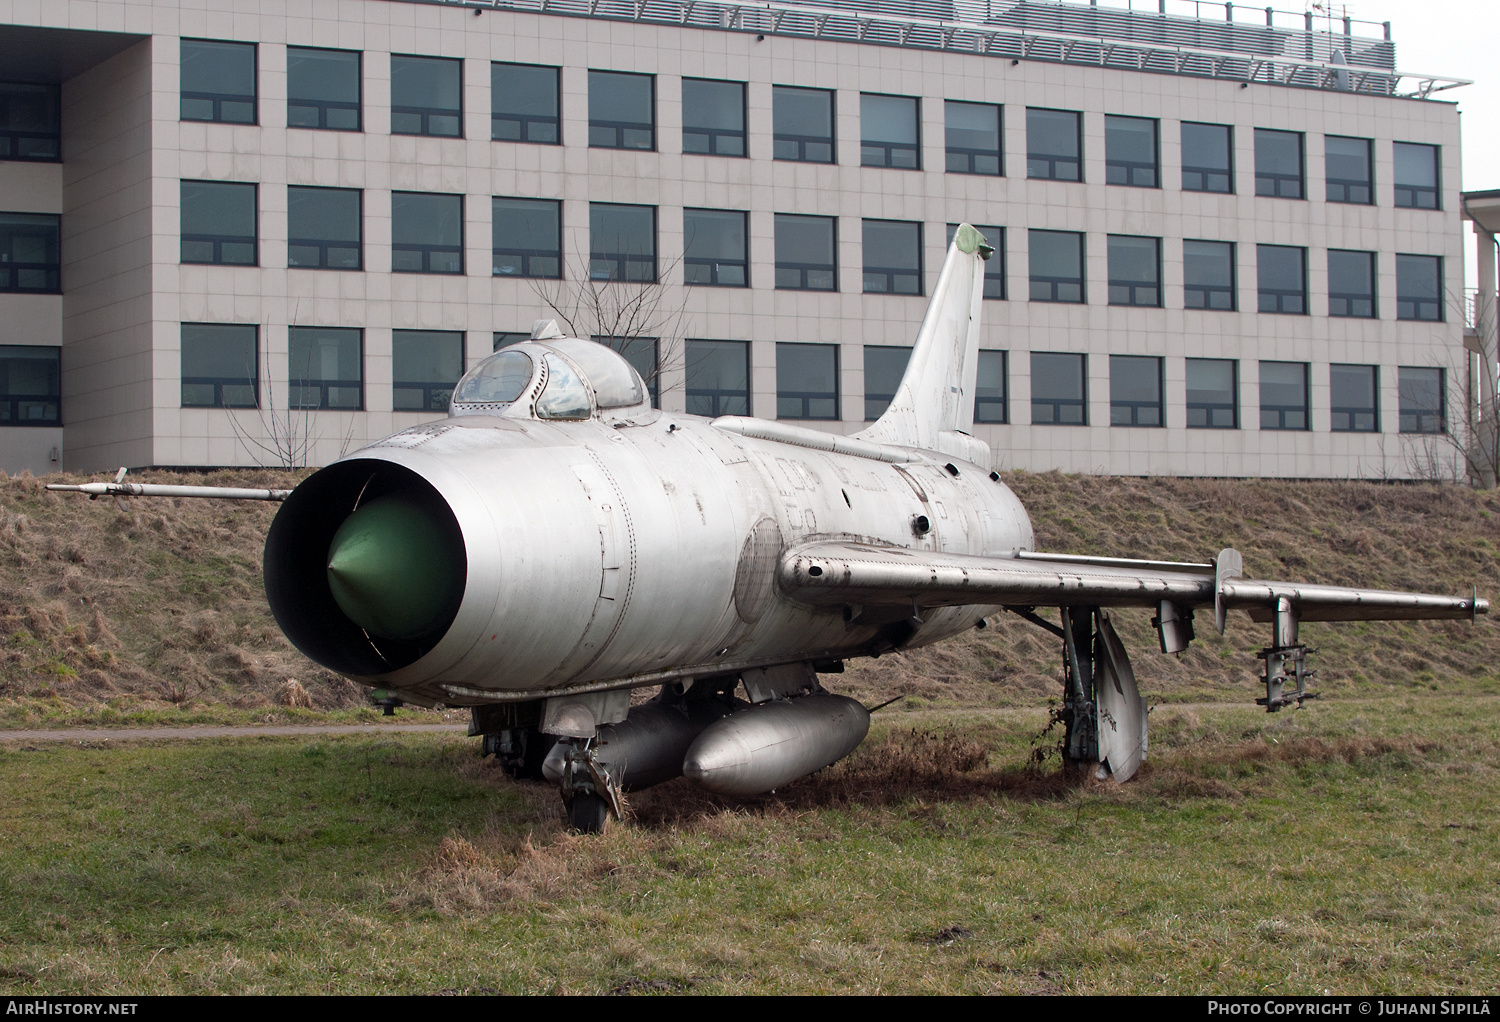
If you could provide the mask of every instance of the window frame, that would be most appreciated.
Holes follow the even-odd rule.
[[[1162,266],[1162,239],[1158,237],[1109,234],[1107,238],[1108,286],[1108,304],[1112,306],[1159,308],[1163,307]],[[1136,241],[1146,240],[1152,243],[1154,255],[1153,266],[1154,280],[1148,283],[1139,283],[1122,277],[1116,280],[1115,254],[1116,250],[1114,243],[1117,239]],[[1154,292],[1154,301],[1137,300],[1137,290]],[[1128,300],[1116,301],[1116,288],[1128,289]]]
[[[1166,428],[1164,392],[1164,358],[1157,356],[1109,354],[1110,380],[1110,426],[1126,428]],[[1116,396],[1116,374],[1117,362],[1154,362],[1155,369],[1156,401],[1139,401]],[[1141,422],[1141,410],[1150,408],[1155,410],[1155,422]],[[1128,421],[1117,421],[1116,413],[1121,410],[1128,412]]]
[[[363,51],[323,47],[297,46],[287,45],[288,76],[287,103],[287,125],[288,129],[363,132]],[[332,53],[354,56],[357,98],[351,105],[348,101],[295,98],[291,95],[291,60],[293,51]],[[345,110],[354,109],[356,124],[353,128],[328,126],[328,112],[332,109]],[[315,108],[318,112],[318,125],[292,124],[292,106]]]
[[[1396,303],[1398,321],[1441,323],[1446,321],[1444,294],[1444,257],[1409,253],[1396,253],[1397,294]],[[1405,294],[1404,281],[1408,288],[1412,282],[1402,268],[1412,266],[1413,259],[1431,263],[1435,269],[1436,296]],[[1432,309],[1432,315],[1424,315],[1423,310],[1430,305]]]
[[[683,229],[684,243],[683,265],[685,286],[706,287],[750,288],[749,233],[749,216],[748,211],[716,209],[697,207],[683,207],[684,221]],[[740,218],[740,231],[744,246],[739,260],[703,258],[690,255],[692,240],[687,221],[690,215],[702,213],[725,215],[733,214]],[[739,267],[741,277],[740,283],[726,283],[719,280],[721,266]],[[695,267],[708,267],[710,279],[706,281],[688,280],[689,269]]]
[[[288,224],[287,261],[288,269],[332,270],[346,272],[358,272],[365,270],[363,246],[364,239],[363,226],[363,189],[327,188],[319,186],[287,185]],[[294,221],[292,209],[292,191],[307,191],[355,193],[358,210],[356,224],[358,239],[355,243],[357,263],[354,267],[328,265],[328,248],[347,248],[349,243],[293,237]],[[292,251],[293,247],[317,247],[319,260],[317,265],[292,265]]]
[[[1393,141],[1393,172],[1394,204],[1395,208],[1416,209],[1426,211],[1439,211],[1443,210],[1442,195],[1442,180],[1441,145]],[[1431,150],[1432,157],[1433,182],[1432,186],[1403,183],[1396,168],[1399,164],[1398,153],[1401,146]],[[1431,195],[1433,205],[1423,205],[1419,200],[1420,195]],[[1403,202],[1403,192],[1408,192],[1407,201]]]
[[[659,208],[654,205],[590,202],[589,259],[589,279],[595,281],[615,281],[627,283],[656,283],[659,278]],[[633,256],[630,252],[614,253],[597,248],[594,211],[606,207],[650,210],[651,220],[650,238],[651,247],[649,256]],[[650,277],[631,276],[629,270],[631,264],[645,262],[649,257]],[[615,268],[608,275],[601,277],[596,272],[594,263],[606,260],[613,263]],[[615,275],[620,270],[624,271],[623,275]]]
[[[944,99],[945,172],[982,176],[1005,177],[1004,154],[1004,108],[1002,104],[950,100]],[[996,149],[988,150],[953,145],[949,124],[951,119],[950,113],[953,107],[984,108],[994,112],[996,127]],[[991,158],[995,160],[995,170],[976,169],[976,160]],[[955,156],[965,163],[965,167],[954,167]]]
[[[56,84],[7,81],[0,83],[0,110],[5,113],[0,119],[0,125],[13,124],[12,117],[20,118],[10,112],[10,104],[25,91],[45,93],[51,130],[46,132],[24,130],[13,127],[0,127],[0,162],[39,162],[58,163],[62,162],[61,145],[61,86]],[[22,143],[28,140],[43,140],[51,143],[51,154],[27,155],[21,152]]]
[[[728,414],[753,415],[753,400],[751,346],[750,341],[695,338],[686,340],[684,350],[685,379],[684,386],[687,414],[697,414],[712,418]],[[743,390],[733,390],[717,388],[694,387],[694,345],[739,346],[743,353],[745,386]],[[709,411],[694,411],[693,399],[706,397],[709,401]],[[739,410],[734,407],[724,407],[728,402],[743,397],[743,409]]]
[[[1329,367],[1330,432],[1380,433],[1380,374],[1378,365],[1331,363]],[[1368,406],[1336,405],[1335,369],[1358,369],[1369,370],[1371,385],[1372,404]],[[1356,416],[1368,413],[1371,424],[1368,428],[1359,428]],[[1345,425],[1339,425],[1337,417],[1342,414],[1348,416]]]
[[[1226,157],[1227,166],[1222,168],[1187,163],[1188,144],[1180,137],[1182,160],[1182,180],[1181,189],[1186,192],[1196,192],[1208,194],[1235,194],[1235,173],[1234,126],[1209,122],[1182,121],[1180,127],[1185,132],[1188,127],[1206,127],[1223,129],[1225,133]],[[1211,175],[1224,175],[1226,186],[1222,189],[1209,187]],[[1189,173],[1200,175],[1200,186],[1189,185],[1187,177]]]
[[[236,267],[259,267],[259,185],[255,182],[220,181],[197,179],[180,179],[179,235],[180,251],[180,263],[184,265],[218,265]],[[186,206],[182,192],[186,185],[210,185],[220,187],[249,188],[253,197],[252,225],[256,233],[248,236],[221,234],[190,234],[181,230],[182,209]],[[244,244],[249,243],[253,257],[247,262],[226,262],[222,257],[224,244]],[[214,258],[207,260],[191,259],[187,257],[186,246],[189,241],[197,243],[210,243],[213,247]]]
[[[490,105],[491,141],[519,144],[563,145],[561,126],[562,120],[561,67],[549,65],[538,65],[512,61],[492,61],[490,63]],[[502,91],[495,82],[496,69],[501,67],[524,68],[552,73],[554,116],[498,112],[496,106]],[[518,126],[518,138],[503,138],[495,132],[497,121],[515,121]],[[532,123],[551,125],[555,134],[552,140],[530,138]]]
[[[1378,272],[1377,253],[1371,251],[1336,249],[1331,248],[1327,250],[1328,262],[1328,281],[1329,317],[1337,318],[1378,319]],[[1335,277],[1334,262],[1336,256],[1364,256],[1367,262],[1369,282],[1369,290],[1367,294],[1345,291],[1335,291]],[[1367,302],[1367,311],[1360,311],[1355,302]],[[1339,302],[1345,303],[1340,308]]]
[[[1009,386],[1009,349],[991,349],[979,348],[978,353],[978,371],[976,375],[974,406],[974,423],[979,424],[1009,424],[1010,399]],[[998,397],[984,395],[982,387],[984,359],[988,356],[998,356],[1000,361],[999,372],[1000,385]],[[998,418],[986,417],[980,413],[984,407],[998,405],[1000,410]]]
[[[464,100],[463,59],[420,54],[394,53],[390,54],[391,63],[391,117],[390,134],[394,136],[415,137],[427,137],[443,139],[461,139],[465,137],[464,124]],[[436,65],[440,63],[456,66],[458,81],[458,104],[457,108],[415,106],[406,104],[397,104],[395,92],[396,64],[397,60],[408,60]],[[396,114],[420,117],[421,130],[415,131],[398,130],[395,124]],[[451,133],[430,130],[432,117],[453,117],[456,121],[456,131]]]
[[[1115,186],[1158,189],[1162,187],[1161,172],[1160,120],[1155,118],[1112,114],[1105,114],[1106,184]],[[1129,121],[1149,124],[1151,128],[1153,158],[1150,164],[1151,184],[1142,184],[1129,179],[1134,176],[1134,170],[1146,166],[1138,161],[1124,160],[1110,156],[1111,121]],[[1111,171],[1123,169],[1126,180],[1120,181],[1111,180]]]
[[[452,393],[466,371],[467,341],[467,331],[411,329],[393,329],[391,333],[392,413],[447,414]],[[439,335],[447,341],[456,338],[458,346],[458,375],[451,381],[421,381],[401,380],[398,375],[397,343],[398,335]],[[402,407],[397,403],[397,390],[422,390],[423,408]],[[446,387],[447,395],[440,407],[435,404],[434,397]]]
[[[1059,231],[1028,228],[1028,301],[1051,304],[1087,304],[1087,265],[1086,232]],[[1078,269],[1079,275],[1076,279],[1038,275],[1031,264],[1032,240],[1039,234],[1046,235],[1071,236],[1078,240]],[[1059,287],[1075,283],[1079,289],[1079,296],[1076,300],[1057,297]],[[1050,297],[1038,298],[1036,289],[1039,282],[1050,289]]]
[[[1374,144],[1371,138],[1325,134],[1325,201],[1332,203],[1364,205],[1375,205],[1375,181],[1373,152]],[[1328,173],[1327,169],[1332,162],[1328,149],[1329,143],[1335,140],[1361,142],[1365,145],[1365,163],[1366,179],[1362,181],[1345,178],[1337,178]],[[1364,188],[1366,197],[1362,199],[1349,197],[1351,188]],[[1342,197],[1335,197],[1335,188],[1342,188]]]
[[[1031,423],[1035,425],[1077,427],[1090,426],[1089,400],[1088,352],[1057,352],[1032,350],[1031,354]],[[1077,398],[1064,398],[1038,399],[1036,382],[1038,378],[1037,362],[1038,356],[1077,359],[1081,397]],[[1057,419],[1058,412],[1065,407],[1078,407],[1081,417],[1079,422],[1067,422]],[[1052,408],[1052,421],[1039,421],[1037,417],[1038,405]]]
[[[863,218],[861,222],[862,230],[861,246],[862,264],[862,293],[904,297],[925,295],[923,236],[923,223],[919,221],[907,221],[872,218]],[[868,261],[870,225],[898,226],[915,228],[915,241],[913,253],[915,257],[915,267],[871,266]],[[898,278],[903,279],[909,276],[914,278],[914,290],[896,290]],[[871,277],[880,277],[884,279],[884,289],[870,289]]]
[[[821,221],[828,225],[830,233],[830,250],[833,257],[833,264],[782,261],[779,254],[779,247],[774,259],[775,290],[804,291],[824,293],[837,293],[839,289],[838,244],[838,217],[814,215],[773,213],[773,228],[787,218],[809,221]],[[809,286],[809,273],[826,272],[830,274],[830,285],[826,288]],[[782,284],[782,275],[786,270],[799,272],[800,283],[795,286]]]
[[[1184,309],[1194,311],[1229,312],[1238,312],[1237,243],[1207,239],[1184,239]],[[1187,245],[1220,245],[1228,247],[1229,282],[1227,287],[1221,284],[1210,285],[1190,282],[1187,276],[1187,267],[1196,265],[1187,252]],[[1229,298],[1228,308],[1219,308],[1209,303],[1207,295],[1227,293]],[[1205,296],[1205,302],[1202,306],[1189,304],[1188,296],[1194,293],[1199,293]]]
[[[1307,198],[1306,178],[1307,173],[1306,141],[1304,132],[1256,127],[1255,131],[1255,196],[1260,197],[1270,197],[1303,200]],[[1263,136],[1289,136],[1296,139],[1297,147],[1298,171],[1296,175],[1292,175],[1270,170],[1261,170],[1261,140]],[[1296,184],[1297,195],[1283,194],[1283,183],[1294,180]],[[1269,182],[1271,191],[1262,191],[1263,182]]]
[[[563,231],[562,200],[531,197],[491,196],[491,276],[507,279],[562,279],[564,268],[562,254],[562,235]],[[557,228],[555,249],[502,247],[497,244],[501,218],[498,214],[499,204],[505,202],[528,203],[546,203],[555,209]],[[521,273],[501,273],[496,263],[500,256],[518,257],[523,268]],[[556,259],[556,273],[532,272],[532,259]]]
[[[922,150],[921,97],[894,94],[861,92],[860,145],[861,153],[860,166],[919,171],[923,169]],[[911,102],[912,131],[914,139],[911,143],[873,140],[866,137],[866,124],[869,118],[865,109],[866,98],[881,100],[900,100]],[[911,154],[911,166],[895,162],[895,156],[898,152]],[[872,153],[878,149],[881,153],[879,162],[872,158]]]
[[[1446,435],[1446,370],[1441,367],[1426,367],[1398,366],[1398,433],[1412,435]],[[1433,373],[1437,375],[1436,385],[1437,409],[1407,405],[1408,396],[1416,389],[1414,381],[1409,384],[1408,373]],[[1436,417],[1435,428],[1427,428],[1431,424],[1424,421]],[[1407,420],[1414,420],[1409,429]]]
[[[1294,246],[1257,244],[1257,312],[1263,314],[1300,315],[1309,315],[1308,300],[1308,249],[1303,246]],[[1268,249],[1300,252],[1301,268],[1301,283],[1300,290],[1295,292],[1282,288],[1267,288],[1262,281],[1262,254]],[[1300,309],[1289,310],[1283,307],[1287,298],[1292,295],[1296,296],[1301,305]],[[1276,308],[1265,308],[1265,302],[1267,295],[1274,300]]]
[[[773,160],[779,161],[837,165],[837,98],[835,90],[779,85],[773,85]],[[826,97],[828,106],[829,136],[825,137],[794,134],[778,131],[775,125],[775,100],[778,90],[785,92],[816,93]],[[805,155],[809,144],[816,145],[826,144],[829,148],[829,157],[825,160],[811,159]],[[798,155],[794,157],[779,155],[778,143],[791,143],[797,146]]]
[[[180,408],[256,409],[260,407],[259,372],[261,355],[259,324],[184,322],[179,324],[179,362]],[[225,377],[189,376],[184,372],[188,342],[187,332],[189,328],[229,329],[248,331],[251,343],[250,377]],[[247,386],[254,396],[251,403],[227,403],[224,397],[224,386]],[[188,402],[185,388],[189,386],[213,386],[214,400],[210,403]]]
[[[589,93],[588,148],[644,152],[658,152],[658,118],[657,75],[650,73],[626,72],[590,68],[587,72]],[[620,77],[645,78],[649,83],[650,122],[633,122],[596,120],[594,113],[595,75]],[[648,146],[626,145],[624,131],[648,129],[650,137]],[[595,129],[614,130],[614,144],[603,144],[595,141]]]
[[[466,243],[465,194],[404,191],[392,190],[391,237],[391,273],[450,276],[466,276]],[[437,244],[397,241],[395,205],[397,196],[439,197],[458,200],[458,213],[459,239],[457,245]],[[404,253],[420,253],[422,260],[422,269],[399,268],[395,265],[397,252]],[[435,254],[457,252],[457,269],[432,269],[432,258]]]
[[[1037,180],[1053,180],[1068,183],[1085,183],[1084,171],[1083,118],[1081,111],[1027,106],[1027,178]],[[1072,156],[1045,153],[1035,150],[1032,143],[1033,133],[1031,120],[1033,114],[1068,114],[1074,119],[1076,153]],[[1060,161],[1076,165],[1076,177],[1065,177],[1057,175],[1057,166]],[[1046,162],[1048,173],[1042,174],[1033,172],[1033,162]]]
[[[1185,359],[1185,401],[1186,429],[1236,430],[1241,428],[1241,377],[1238,359],[1189,357]],[[1194,363],[1227,363],[1231,370],[1230,392],[1232,399],[1230,403],[1218,402],[1193,401],[1191,396],[1192,390],[1190,375]],[[1231,411],[1232,424],[1214,423],[1215,412],[1227,408]],[[1194,412],[1205,412],[1203,422],[1194,422]]]
[[[1310,385],[1310,363],[1275,360],[1261,360],[1258,367],[1259,375],[1258,387],[1259,393],[1260,430],[1282,432],[1311,432]],[[1270,404],[1266,402],[1266,369],[1268,365],[1298,366],[1301,370],[1302,401],[1300,405]],[[1302,422],[1301,426],[1286,425],[1288,414],[1300,414]],[[1273,414],[1277,417],[1274,425],[1267,425],[1267,413]],[[1284,384],[1272,384],[1272,386],[1284,386]]]
[[[57,428],[63,425],[61,413],[61,356],[62,346],[57,345],[0,344],[0,363],[16,360],[43,360],[20,355],[7,355],[7,351],[13,349],[33,349],[52,353],[46,360],[55,363],[55,368],[50,373],[49,383],[55,383],[55,389],[47,394],[31,393],[19,394],[6,391],[0,393],[0,408],[5,408],[5,414],[0,419],[0,429],[9,428],[46,427]],[[56,414],[41,418],[24,418],[19,414],[23,404],[39,404],[52,407]],[[4,378],[10,378],[7,370]]]
[[[61,214],[6,211],[0,213],[0,294],[61,294]],[[24,237],[41,234],[41,230],[28,230],[27,228],[42,228],[44,220],[50,235],[43,243],[55,257],[55,261],[23,263],[10,257],[14,254],[13,239],[18,236]],[[21,287],[21,272],[33,273],[38,272],[44,274],[44,287]],[[6,222],[8,218],[17,218],[17,222]],[[31,220],[29,225],[21,221]]]
[[[900,388],[900,384],[906,369],[910,364],[912,346],[863,344],[862,349],[864,376],[863,410],[865,422],[875,422],[887,410]],[[896,377],[895,385],[890,393],[870,393],[870,354],[872,350],[879,352],[904,352],[901,373]],[[875,414],[870,414],[876,408]],[[873,407],[872,402],[877,402]]]
[[[179,121],[254,126],[258,125],[258,79],[259,71],[257,43],[183,36],[179,41]],[[183,49],[190,44],[208,44],[214,46],[248,48],[251,53],[251,83],[253,91],[249,94],[200,92],[183,90],[181,83],[181,68],[186,62]],[[250,119],[246,121],[238,120],[226,120],[222,115],[222,104],[226,102],[247,102],[251,108]],[[204,118],[184,115],[183,102],[191,100],[212,102],[213,116]]]
[[[717,156],[732,158],[748,158],[748,83],[742,81],[693,77],[684,76],[681,80],[682,85],[683,123],[683,151],[684,155]],[[740,128],[736,130],[695,126],[690,128],[686,123],[687,91],[689,82],[705,83],[717,85],[734,85],[739,87],[740,111]],[[709,139],[709,151],[688,150],[687,139],[688,134],[707,135]],[[739,139],[740,153],[718,152],[720,136]]]
[[[351,327],[299,326],[288,326],[288,345],[287,356],[288,378],[287,406],[293,410],[320,410],[350,412],[366,410],[365,391],[366,352],[364,328]],[[312,332],[335,331],[357,334],[359,375],[358,380],[316,378],[309,376],[297,376],[293,375],[292,350],[297,334],[303,331]],[[329,400],[329,388],[357,386],[359,397],[357,406],[351,407],[330,405]],[[319,403],[315,405],[304,403],[293,396],[300,387],[304,392],[315,387],[319,390]]]
[[[777,342],[777,419],[792,421],[841,421],[840,344],[833,343]],[[823,349],[832,356],[832,377],[834,388],[833,392],[784,390],[782,373],[784,362],[782,355],[784,350],[791,347]],[[833,403],[832,415],[816,416],[810,414],[810,402],[831,399]],[[781,412],[783,400],[801,400],[802,415],[786,415]]]

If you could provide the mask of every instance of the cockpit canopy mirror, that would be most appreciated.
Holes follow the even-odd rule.
[[[643,379],[621,354],[598,342],[576,338],[550,337],[543,340],[534,339],[501,349],[470,370],[455,388],[450,405],[450,416],[482,415],[563,420],[586,419],[602,411],[650,410],[649,395]]]

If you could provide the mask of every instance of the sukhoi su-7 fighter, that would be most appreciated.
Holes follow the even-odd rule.
[[[291,491],[241,492],[114,482],[71,487],[98,495],[257,496],[284,500],[265,542],[264,573],[270,608],[289,639],[313,661],[374,689],[383,700],[472,707],[472,732],[515,773],[544,776],[559,785],[576,828],[595,831],[620,810],[619,793],[679,777],[724,794],[764,793],[848,756],[867,734],[868,709],[819,683],[850,659],[926,645],[968,630],[1006,609],[1055,634],[1063,649],[1065,752],[1072,763],[1125,781],[1147,756],[1146,710],[1109,612],[1117,606],[1150,607],[1163,652],[1187,648],[1199,613],[1222,632],[1230,610],[1270,624],[1262,702],[1270,712],[1308,698],[1307,648],[1297,638],[1300,621],[1472,618],[1489,607],[1478,599],[1247,579],[1234,549],[1197,564],[1036,552],[1028,513],[994,470],[988,445],[971,435],[984,261],[992,252],[970,225],[956,232],[897,394],[880,420],[849,438],[750,416],[699,417],[653,409],[644,380],[620,354],[593,340],[564,337],[552,321],[539,322],[530,339],[487,356],[457,383],[447,418],[398,432],[319,470]],[[654,700],[631,707],[632,689],[658,688]]]

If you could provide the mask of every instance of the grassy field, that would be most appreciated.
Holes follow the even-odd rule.
[[[849,761],[770,796],[741,802],[710,798],[676,783],[635,795],[633,820],[592,839],[564,833],[552,789],[512,782],[465,739],[389,735],[0,749],[0,989],[7,993],[492,992],[1247,993],[1490,992],[1500,986],[1500,698],[1420,694],[1335,701],[1273,716],[1243,706],[1177,705],[1155,710],[1152,761],[1132,784],[1074,783],[1050,766],[1023,768],[1046,719],[1043,709],[885,710],[869,743]]]

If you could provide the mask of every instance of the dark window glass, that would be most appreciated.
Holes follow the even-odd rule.
[[[257,93],[256,84],[257,58],[255,44],[182,39],[180,43],[180,120],[254,124],[257,120]]]
[[[561,241],[561,202],[556,200],[492,198],[492,275],[536,278],[560,278],[562,274]]]
[[[1134,236],[1108,235],[1109,304],[1116,305],[1157,307],[1161,305],[1160,239]]]
[[[595,335],[591,339],[608,346],[622,355],[640,375],[646,384],[653,407],[659,407],[659,339],[654,337],[612,337]]]
[[[361,410],[363,406],[362,358],[363,352],[363,331],[355,328],[293,327],[289,331],[288,379],[289,383],[289,406],[293,408],[351,410]]]
[[[773,91],[773,150],[775,159],[800,162],[835,163],[834,108],[834,92],[824,90],[774,86]]]
[[[1002,111],[999,105],[945,101],[945,128],[946,168],[947,172],[992,175],[1003,175],[1002,128]]]
[[[920,168],[919,103],[916,98],[873,94],[861,94],[861,165],[915,170]]]
[[[1303,176],[1304,172],[1303,149],[1303,134],[1296,132],[1280,131],[1256,128],[1255,133],[1255,155],[1256,195],[1299,199],[1304,197]]]
[[[392,234],[391,257],[393,272],[443,274],[464,274],[463,197],[459,195],[401,192],[392,192]]]
[[[685,347],[685,369],[686,411],[691,414],[713,417],[721,415],[750,415],[750,344],[740,341],[688,340]]]
[[[0,82],[0,160],[54,162],[60,160],[60,86]]]
[[[1080,233],[1030,230],[1028,236],[1030,251],[1030,300],[1040,302],[1084,303],[1085,299],[1084,274],[1084,235]]]
[[[1237,308],[1235,282],[1235,248],[1233,243],[1225,242],[1186,240],[1184,244],[1184,303],[1186,308],[1222,311],[1232,311]]]
[[[1417,433],[1440,434],[1445,432],[1444,371],[1438,368],[1399,367],[1398,372],[1399,406],[1399,429],[1401,433]]]
[[[1326,149],[1326,199],[1330,202],[1361,204],[1373,204],[1372,142],[1368,139],[1329,135],[1325,137]]]
[[[1111,426],[1126,426],[1160,427],[1164,425],[1162,393],[1162,358],[1152,357],[1110,355],[1110,370]]]
[[[1257,245],[1258,312],[1270,313],[1307,314],[1306,290],[1306,249],[1298,247]]]
[[[864,360],[864,420],[873,422],[883,414],[893,399],[907,367],[912,349],[907,347],[875,346],[867,345],[863,348]]]
[[[684,209],[684,276],[686,284],[731,287],[748,287],[747,213],[735,211]]]
[[[777,419],[839,420],[838,367],[838,349],[837,345],[791,343],[777,343]]]
[[[362,53],[355,51],[287,47],[287,122],[289,127],[350,131],[361,131]]]
[[[55,346],[0,345],[0,426],[61,426],[60,407],[60,348]]]
[[[1335,364],[1330,366],[1330,386],[1331,430],[1335,432],[1378,432],[1379,426],[1377,397],[1378,391],[1378,368],[1371,365],[1343,365]]]
[[[1106,115],[1105,120],[1106,140],[1106,180],[1108,184],[1152,188],[1159,187],[1158,122],[1153,119]]]
[[[741,157],[746,155],[745,104],[745,84],[738,82],[684,78],[682,82],[683,126],[683,152],[688,153]]]
[[[1008,353],[1004,351],[980,350],[978,354],[978,368],[976,381],[974,417],[976,423],[1008,423]]]
[[[1442,262],[1440,256],[1398,255],[1396,256],[1397,282],[1397,318],[1401,320],[1443,321],[1442,283]]]
[[[991,225],[973,225],[994,249],[993,253],[985,263],[983,298],[1002,300],[1007,297],[1006,287],[1005,236],[1004,228]],[[953,239],[959,225],[949,223],[947,227],[946,244],[951,247]]]
[[[495,62],[491,66],[492,140],[543,144],[560,144],[560,73],[559,68]]]
[[[656,149],[654,110],[654,77],[650,75],[597,71],[590,70],[589,75],[589,147],[640,150]]]
[[[493,351],[529,340],[531,335],[527,332],[505,332],[495,331],[492,337]]]
[[[60,293],[60,217],[54,214],[0,213],[0,293]]]
[[[1308,408],[1308,367],[1307,363],[1261,361],[1260,366],[1260,429],[1267,430],[1307,431],[1310,427],[1310,418]]]
[[[1439,146],[1397,142],[1394,146],[1394,168],[1395,202],[1396,207],[1436,210],[1440,208]]]
[[[188,407],[258,408],[258,331],[256,325],[182,323],[181,328],[181,406]]]
[[[656,208],[651,206],[619,205],[590,203],[590,275],[593,280],[619,280],[635,282],[654,282],[657,278],[656,247]]]
[[[255,184],[183,180],[181,184],[181,262],[238,265],[256,265],[258,260],[257,245],[257,188]]]
[[[1232,129],[1229,125],[1183,122],[1181,131],[1182,147],[1182,190],[1221,193],[1233,193]]]
[[[1234,429],[1239,428],[1238,407],[1237,362],[1233,360],[1188,358],[1186,362],[1186,404],[1187,426],[1191,428]]]
[[[867,219],[863,221],[863,289],[865,293],[919,295],[923,294],[921,225],[917,223]]]
[[[356,270],[362,269],[362,194],[361,190],[288,186],[288,266],[292,268],[314,268]]]
[[[462,103],[462,61],[458,59],[397,55],[391,57],[391,134],[462,138],[463,130]]]
[[[1329,315],[1335,317],[1376,318],[1375,267],[1375,253],[1330,249],[1328,255]]]
[[[459,331],[436,331],[394,330],[392,336],[393,410],[447,413],[452,392],[464,371],[464,333]]]
[[[1070,181],[1082,181],[1082,170],[1081,116],[1078,112],[1045,109],[1027,108],[1027,176],[1031,178]]]
[[[775,214],[775,285],[777,289],[827,291],[837,290],[836,251],[836,218],[783,214]]]
[[[1086,354],[1031,352],[1032,424],[1087,425]]]

